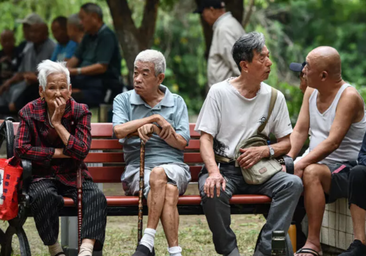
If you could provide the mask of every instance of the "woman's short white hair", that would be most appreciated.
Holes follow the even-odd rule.
[[[39,73],[38,74],[39,86],[42,86],[43,90],[45,90],[47,85],[47,77],[51,74],[60,73],[64,73],[66,76],[68,87],[69,90],[70,82],[70,73],[68,69],[66,67],[66,62],[54,62],[50,60],[44,60],[38,65],[37,69]]]
[[[166,69],[166,61],[164,56],[160,51],[154,50],[148,49],[150,50],[145,50],[141,52],[136,56],[134,64],[135,66],[137,62],[150,62],[154,64],[155,72],[155,76],[157,76],[162,73],[164,74]]]

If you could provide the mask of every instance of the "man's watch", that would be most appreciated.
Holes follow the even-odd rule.
[[[275,155],[274,149],[269,145],[268,144],[269,150],[269,154],[270,154],[269,158],[272,159],[274,158],[274,153]]]

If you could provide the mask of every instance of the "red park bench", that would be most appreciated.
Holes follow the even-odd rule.
[[[123,173],[125,164],[123,158],[122,146],[117,139],[112,137],[112,123],[91,123],[91,130],[92,138],[91,151],[85,159],[85,163],[98,163],[103,166],[88,167],[95,183],[120,183],[121,174]],[[9,221],[9,226],[5,233],[0,230],[0,241],[2,241],[2,256],[10,256],[11,246],[13,235],[17,235],[20,244],[21,256],[31,255],[27,238],[22,226],[30,214],[28,198],[25,191],[19,191],[20,199],[18,217]],[[234,195],[230,201],[232,214],[263,214],[265,217],[269,210],[271,199],[263,195]],[[190,129],[191,139],[188,146],[184,149],[184,160],[190,167],[191,174],[192,178],[191,183],[197,183],[199,173],[202,167],[203,163],[199,150],[199,133],[194,131],[194,124],[190,124]],[[119,196],[106,196],[109,216],[117,216],[138,215],[138,196]],[[201,197],[198,195],[184,195],[179,197],[178,208],[180,215],[199,215],[204,214],[201,205]],[[0,132],[1,142],[6,139],[7,144],[8,157],[11,157],[13,153],[13,139],[18,127],[18,123],[14,123],[7,121]],[[305,213],[301,199],[294,216],[294,220],[297,228],[297,248],[303,244],[303,235],[300,228],[300,223]],[[60,216],[77,216],[76,206],[71,198],[65,198],[65,208],[61,211]],[[29,182],[31,171],[30,162],[23,161],[23,183]],[[144,214],[148,214],[146,205],[144,208]]]

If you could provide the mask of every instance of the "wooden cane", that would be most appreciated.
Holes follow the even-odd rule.
[[[82,216],[82,177],[81,168],[79,168],[77,172],[77,196],[78,200],[77,204],[78,210],[78,252],[80,252],[81,240],[81,234]]]
[[[140,170],[139,189],[139,195],[138,214],[138,236],[137,247],[142,237],[143,221],[143,202],[144,182],[144,175],[145,155],[145,143],[141,138],[140,157]]]
[[[143,221],[143,202],[144,182],[144,175],[145,155],[145,143],[141,138],[140,140],[141,144],[140,149],[140,164],[139,185],[139,194],[138,215],[138,236],[137,247],[142,237]],[[133,133],[132,133],[127,136],[127,138],[130,138],[135,136],[139,136],[138,132],[137,131]],[[153,133],[150,133],[146,135],[150,137],[151,137]]]

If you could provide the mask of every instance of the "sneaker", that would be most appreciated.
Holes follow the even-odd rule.
[[[136,249],[135,253],[131,256],[155,256],[155,252],[153,247],[153,251],[151,253],[150,251],[145,245],[139,244]]]
[[[350,245],[348,249],[344,252],[339,255],[340,256],[366,256],[366,245],[365,245],[359,240],[354,240]]]

